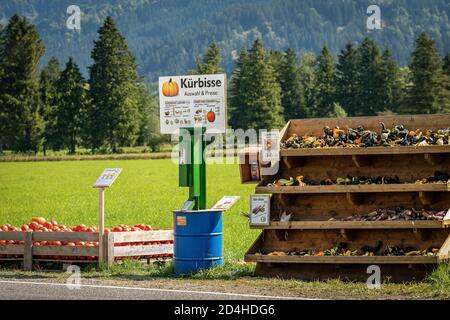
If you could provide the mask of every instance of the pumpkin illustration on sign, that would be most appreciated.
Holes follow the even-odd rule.
[[[212,108],[207,114],[207,120],[212,123],[213,122],[215,121],[216,115],[214,111],[212,111]]]
[[[162,92],[164,96],[169,97],[173,97],[178,95],[179,91],[179,87],[177,83],[171,79],[169,79],[169,81],[164,82],[162,86]]]

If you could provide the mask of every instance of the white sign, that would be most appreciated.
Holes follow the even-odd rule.
[[[261,133],[262,141],[262,162],[275,161],[279,161],[280,159],[280,152],[279,154],[280,147],[280,143],[279,134],[277,131],[267,132],[265,131]]]
[[[237,196],[223,196],[212,208],[212,209],[216,209],[226,211],[230,209],[239,199],[241,197]]]
[[[268,226],[270,223],[270,195],[250,195],[250,225]]]
[[[121,172],[123,170],[120,168],[106,168],[102,173],[93,186],[95,188],[103,188],[110,187],[114,182]]]
[[[214,129],[215,133],[225,133],[227,116],[226,113],[226,74],[216,74],[212,75],[195,75],[159,77],[160,128],[162,134],[170,134],[177,133],[179,128],[194,127],[206,127],[207,133],[209,129]]]

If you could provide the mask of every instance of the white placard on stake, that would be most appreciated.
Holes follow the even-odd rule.
[[[206,127],[207,132],[214,128],[214,133],[225,133],[227,116],[226,111],[226,74],[216,74],[212,75],[196,75],[174,76],[159,77],[160,128],[162,134],[170,134],[177,133],[180,128],[193,127]]]
[[[106,188],[111,186],[119,175],[123,169],[119,168],[106,168],[102,173],[93,186],[95,188]]]
[[[250,225],[255,226],[268,226],[270,223],[270,195],[250,195]]]
[[[105,189],[111,186],[120,174],[122,170],[121,168],[106,168],[99,177],[92,187],[98,188],[99,192],[99,214],[98,212],[99,220],[98,234],[99,238],[98,240],[99,242],[99,262],[100,264],[104,262],[103,239],[104,234],[105,218],[104,220],[105,214],[105,199],[104,197]]]
[[[214,209],[226,211],[230,209],[239,199],[241,197],[237,196],[224,196],[211,208]]]

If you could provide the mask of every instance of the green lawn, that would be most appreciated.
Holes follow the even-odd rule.
[[[123,167],[122,173],[112,188],[106,191],[106,226],[113,226],[121,223],[128,224],[145,223],[150,224],[155,228],[168,229],[172,228],[172,210],[181,208],[188,195],[188,189],[178,187],[178,166],[169,159],[161,160],[126,160],[35,162],[12,162],[0,163],[0,224],[8,223],[19,226],[27,222],[34,216],[43,216],[47,218],[54,218],[59,222],[68,225],[84,224],[93,226],[97,225],[98,207],[98,191],[91,186],[105,167]],[[238,165],[217,165],[207,165],[207,206],[210,207],[224,195],[237,195],[242,197],[233,208],[224,214],[224,230],[225,258],[233,260],[242,260],[245,252],[258,235],[258,231],[248,229],[248,220],[240,215],[240,211],[248,211],[249,203],[249,195],[254,191],[254,185],[240,185]]]

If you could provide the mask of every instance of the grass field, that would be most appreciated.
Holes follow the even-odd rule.
[[[155,228],[168,229],[172,228],[172,210],[181,208],[188,197],[188,189],[178,187],[178,166],[169,159],[150,160],[61,161],[51,162],[10,162],[0,163],[0,224],[8,223],[19,226],[29,221],[33,216],[43,216],[47,218],[55,218],[58,222],[68,225],[85,224],[91,226],[97,225],[98,199],[98,191],[91,186],[105,167],[123,167],[122,173],[112,188],[106,191],[106,226],[113,226],[121,223],[128,224],[145,223],[150,224]],[[250,194],[254,191],[254,185],[240,185],[238,165],[207,165],[207,208],[211,206],[224,195],[237,195],[242,197],[237,204],[224,215],[224,232],[225,258],[233,260],[242,260],[245,252],[256,238],[258,231],[248,229],[248,220],[240,215],[240,211],[248,211]]]
[[[67,225],[85,224],[97,225],[97,191],[91,186],[105,167],[120,167],[124,170],[115,184],[106,194],[106,226],[121,224],[149,223],[156,228],[170,229],[172,225],[172,210],[180,208],[187,198],[188,189],[178,187],[178,167],[169,159],[153,160],[130,160],[27,162],[0,162],[0,224],[8,223],[19,226],[27,222],[34,216],[53,218]],[[207,165],[207,207],[212,206],[222,195],[239,195],[242,199],[224,216],[225,266],[196,274],[186,279],[174,276],[172,265],[160,268],[130,262],[100,270],[84,271],[83,277],[119,284],[142,286],[147,283],[152,286],[180,288],[190,287],[214,290],[219,286],[223,291],[292,296],[304,296],[324,298],[381,299],[408,299],[412,298],[433,299],[450,299],[450,266],[442,265],[423,282],[399,284],[385,283],[380,290],[368,290],[364,283],[343,282],[338,279],[321,282],[306,282],[294,280],[266,279],[253,278],[255,265],[241,262],[245,252],[258,235],[258,231],[249,229],[248,220],[240,215],[240,211],[248,211],[250,194],[254,191],[254,185],[240,185],[238,166],[234,165]],[[0,267],[0,278],[35,279],[44,279],[63,282],[67,274],[59,272],[22,272],[17,265],[14,269]]]

